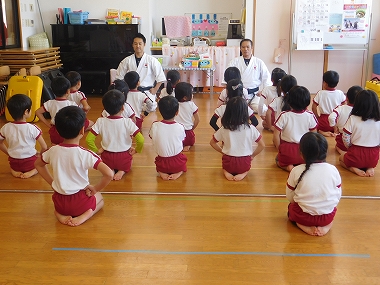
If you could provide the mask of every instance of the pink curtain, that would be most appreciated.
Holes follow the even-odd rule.
[[[200,53],[209,53],[213,62],[213,67],[215,68],[214,75],[214,79],[213,86],[222,87],[223,78],[224,72],[228,65],[231,60],[236,57],[240,56],[240,51],[239,46],[218,47],[216,46],[186,46],[180,47],[166,46],[162,46],[162,54],[169,57],[168,64],[169,67],[178,67],[183,57],[190,53],[195,52]],[[197,70],[194,71],[188,70],[184,71],[180,71],[181,75],[181,81],[190,83],[195,87],[201,87],[210,86],[209,75],[207,71]]]

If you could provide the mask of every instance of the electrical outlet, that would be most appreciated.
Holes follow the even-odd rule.
[[[34,4],[29,4],[29,10],[30,12],[34,12]]]

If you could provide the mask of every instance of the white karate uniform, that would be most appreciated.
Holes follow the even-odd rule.
[[[136,115],[132,107],[126,102],[125,102],[123,106],[124,108],[121,114],[122,117],[127,118],[131,118]],[[103,116],[101,117],[107,117],[111,115],[105,110],[103,110],[101,115]]]
[[[380,121],[375,121],[372,119],[368,119],[364,122],[360,116],[350,115],[344,127],[344,132],[351,135],[350,140],[351,144],[358,146],[369,147],[373,147],[380,146]]]
[[[213,137],[216,142],[222,141],[224,142],[222,150],[223,153],[230,156],[237,157],[250,156],[254,151],[254,143],[259,141],[261,139],[261,135],[259,131],[252,125],[247,126],[241,125],[237,130],[233,131],[226,129],[222,127],[214,133]]]
[[[138,66],[137,66],[136,62],[135,53],[127,57],[122,60],[119,65],[116,72],[116,79],[120,79],[123,80],[126,73],[130,71],[135,71],[139,74],[140,78],[140,86],[145,87],[154,86],[154,82],[162,82],[166,81],[166,78],[160,62],[154,57],[145,53],[144,53],[142,57]],[[148,91],[146,91],[149,96],[154,103],[154,110],[157,107],[155,102],[156,94],[152,94]]]
[[[52,166],[53,172],[53,179],[52,188],[59,193],[65,195],[71,195],[76,193],[83,189],[90,184],[88,176],[88,169],[97,169],[98,165],[101,161],[100,157],[91,151],[78,145],[68,144],[60,144],[51,147],[41,154],[42,161]]]
[[[184,126],[181,124],[174,121],[167,121],[163,120],[159,121],[153,122],[151,128],[149,132],[149,136],[152,140],[154,149],[158,156],[165,157],[170,157],[178,155],[183,149],[183,145],[182,143],[186,136]]]
[[[287,181],[286,194],[289,201],[298,203],[298,204],[304,212],[314,216],[319,215],[327,214],[331,213],[338,204],[342,194],[341,185],[341,177],[336,167],[326,162],[319,163],[312,163],[308,171],[307,170],[299,184],[297,185],[298,180],[301,174],[305,169],[305,163],[294,167],[290,173]]]
[[[0,141],[5,139],[7,143],[8,155],[13,158],[20,159],[28,158],[36,154],[38,152],[35,148],[36,140],[41,136],[42,132],[36,125],[25,122],[9,122],[4,125],[0,130]]]
[[[46,101],[43,105],[44,110],[50,113],[51,119],[50,123],[54,125],[55,123],[55,117],[58,111],[63,108],[67,106],[79,106],[73,101],[71,101],[67,99],[63,99],[57,98],[55,99]]]
[[[317,128],[317,121],[313,113],[307,110],[299,112],[293,111],[287,111],[281,112],[279,116],[274,125],[277,130],[281,131],[280,135],[281,139],[287,142],[294,143],[299,143],[301,138],[304,134]]]
[[[345,105],[341,105],[337,107],[333,110],[333,112],[328,116],[329,124],[331,127],[336,126],[341,134],[342,132],[343,134],[343,128],[352,110],[353,106]]]
[[[130,118],[126,118],[119,116],[110,116],[106,118],[101,117],[97,119],[94,125],[92,126],[91,131],[95,136],[99,135],[102,137],[101,141],[101,145],[104,150],[111,152],[122,152],[126,151],[130,149],[132,145],[132,139],[131,137],[136,135],[140,131],[136,125]]]
[[[179,111],[177,116],[175,116],[175,121],[184,125],[186,131],[187,130],[192,130],[194,124],[193,123],[193,118],[194,114],[198,112],[198,108],[193,101],[187,101],[185,102],[179,102]]]
[[[319,110],[320,110],[320,114],[326,114],[330,115],[333,110],[333,109],[342,104],[346,101],[346,97],[342,91],[340,90],[320,90],[316,95],[313,100],[318,106]]]
[[[78,90],[79,91],[71,92],[67,99],[71,101],[74,101],[80,108],[84,108],[83,107],[82,101],[87,99],[84,93]]]

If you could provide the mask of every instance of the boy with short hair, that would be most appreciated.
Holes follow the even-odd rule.
[[[318,132],[325,136],[334,136],[334,128],[329,126],[328,116],[330,115],[334,108],[344,103],[346,99],[346,97],[342,91],[335,89],[339,81],[339,74],[335,71],[326,71],[323,75],[323,81],[322,90],[319,91],[313,99],[312,110],[318,121],[318,126],[317,128]]]
[[[113,172],[100,158],[100,157],[89,150],[85,149],[78,144],[84,133],[84,124],[86,115],[82,109],[76,106],[67,106],[60,109],[55,116],[55,122],[57,131],[64,140],[62,144],[53,146],[41,154],[35,163],[35,167],[46,182],[53,188],[54,192],[52,198],[55,209],[55,215],[60,223],[70,226],[77,226],[85,222],[103,207],[104,203],[102,195],[99,192],[112,180]],[[96,185],[89,184],[88,169],[92,168],[101,171],[102,177]],[[46,164],[50,164],[53,170],[53,176],[52,176]]]
[[[153,122],[150,130],[149,135],[153,142],[153,147],[158,155],[155,159],[156,169],[163,180],[174,180],[181,176],[183,172],[187,171],[186,163],[188,158],[182,153],[183,147],[183,143],[182,143],[186,136],[184,126],[173,119],[178,114],[179,106],[179,102],[175,97],[169,96],[164,96],[158,103],[159,110],[164,120]]]
[[[64,77],[57,77],[52,80],[51,87],[56,97],[54,100],[47,101],[35,112],[40,121],[46,125],[49,129],[49,133],[52,144],[58,144],[63,142],[64,138],[60,136],[56,129],[55,124],[55,117],[58,111],[64,107],[69,106],[78,106],[76,103],[67,99],[70,93],[70,87],[71,85],[68,79]],[[50,123],[43,115],[45,112],[49,112],[51,117]],[[84,127],[87,128],[87,126]]]
[[[86,115],[88,112],[91,108],[88,103],[85,94],[79,90],[81,87],[81,76],[78,72],[74,71],[69,71],[65,76],[70,82],[71,85],[70,90],[70,95],[68,96],[68,100],[73,101],[81,108],[85,111]],[[94,123],[93,121],[89,120],[86,117],[86,125],[88,125],[86,129],[85,128],[86,131],[90,129]]]
[[[124,80],[128,84],[129,90],[127,97],[127,103],[131,106],[135,113],[136,119],[136,123],[137,127],[141,130],[144,117],[154,110],[156,102],[153,102],[148,96],[148,95],[141,92],[138,89],[140,82],[139,83],[140,78],[139,74],[135,71],[130,71],[125,74]],[[145,107],[145,112],[144,110]]]
[[[142,152],[144,142],[144,138],[136,125],[130,118],[126,118],[121,115],[124,109],[125,96],[120,90],[110,90],[104,94],[102,101],[104,108],[110,115],[107,117],[99,117],[86,137],[87,146],[93,151],[100,155],[104,163],[116,171],[115,175],[113,177],[114,180],[120,180],[124,174],[130,171],[134,154]],[[95,140],[97,135],[101,135],[102,138],[100,150],[96,147]],[[136,140],[136,148],[132,148],[132,135]]]
[[[0,130],[0,150],[4,152],[8,157],[12,175],[18,178],[28,178],[34,176],[39,172],[34,168],[34,163],[37,159],[37,150],[35,149],[36,141],[40,144],[40,152],[47,150],[47,146],[42,136],[42,130],[33,124],[27,123],[27,120],[31,115],[32,100],[27,96],[23,94],[14,94],[7,102],[7,108],[14,121],[6,123]],[[3,143],[6,142],[7,146]]]

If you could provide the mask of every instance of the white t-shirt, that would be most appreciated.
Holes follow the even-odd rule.
[[[44,110],[50,113],[51,119],[51,124],[55,125],[55,117],[58,111],[63,108],[67,106],[79,106],[73,101],[71,101],[67,99],[63,99],[57,98],[55,99],[46,101],[43,105]]]
[[[71,101],[73,101],[81,108],[83,108],[82,101],[87,99],[84,93],[78,90],[79,91],[71,92],[67,99]]]
[[[222,127],[214,133],[213,137],[216,142],[222,141],[224,142],[222,150],[223,153],[230,156],[239,157],[252,155],[254,151],[254,143],[256,143],[261,139],[261,135],[259,131],[252,125],[247,126],[241,125],[237,130],[233,131],[226,129]]]
[[[277,120],[279,115],[280,115],[283,104],[284,97],[282,96],[280,97],[275,97],[269,105],[268,108],[269,109],[274,113],[275,120]]]
[[[28,158],[36,154],[37,152],[35,148],[36,140],[41,136],[42,132],[36,125],[25,122],[9,122],[4,125],[0,130],[0,140],[6,140],[8,147],[8,152],[9,156],[13,158],[20,159]]]
[[[101,161],[100,157],[91,151],[78,145],[68,144],[60,144],[51,147],[40,155],[43,163],[50,164],[53,170],[53,179],[52,188],[59,193],[65,195],[70,195],[75,194],[89,185],[88,170],[92,168],[97,169],[98,165]]]
[[[174,156],[180,153],[183,149],[183,145],[182,143],[186,136],[184,126],[181,124],[174,121],[167,121],[164,120],[160,121],[153,122],[151,128],[149,132],[149,136],[152,140],[154,149],[159,156],[164,157],[169,157]]]
[[[369,147],[375,147],[380,145],[380,121],[374,121],[373,119],[369,119],[363,122],[360,116],[351,115],[344,126],[343,131],[348,134],[351,135],[350,140],[351,144],[358,146]]]
[[[179,102],[179,111],[177,116],[175,116],[175,121],[184,125],[186,131],[187,130],[191,130],[193,127],[193,118],[194,114],[198,112],[198,108],[193,101],[188,101],[184,102]]]
[[[159,98],[162,98],[166,96],[170,96],[168,95],[175,97],[175,88],[173,88],[173,90],[171,94],[168,94],[167,89],[166,87],[162,89],[160,94]]]
[[[286,194],[287,197],[290,202],[297,202],[303,211],[311,215],[322,215],[331,213],[338,204],[342,194],[341,185],[341,177],[336,167],[325,162],[313,163],[306,172],[298,185],[297,182],[301,174],[305,169],[305,163],[294,167],[290,173],[287,181]]]
[[[220,94],[218,98],[217,106],[219,107],[220,106],[227,103],[227,90],[225,89],[223,89]],[[243,88],[243,98],[245,98],[248,102],[250,97],[249,98],[248,92],[246,88]]]
[[[340,90],[320,90],[316,95],[313,100],[318,106],[320,110],[320,114],[331,114],[334,108],[344,103],[346,99],[346,97],[342,91]]]
[[[144,103],[146,106],[146,111],[150,112],[153,111],[153,104],[147,96],[147,95],[137,90],[130,90],[127,95],[127,101],[126,101],[132,108],[134,112],[136,117],[141,118],[141,114],[143,111]]]
[[[275,86],[267,86],[262,90],[259,103],[258,112],[259,116],[263,116],[266,112],[270,103],[276,98],[278,97],[277,91],[277,87]]]
[[[106,118],[102,117],[97,119],[94,125],[92,126],[91,131],[94,135],[101,135],[102,138],[101,143],[102,148],[110,152],[122,152],[126,151],[130,149],[132,145],[132,139],[131,137],[136,135],[140,131],[136,125],[130,118],[126,118],[117,116],[110,116]]]
[[[317,128],[317,121],[313,113],[307,110],[299,112],[291,111],[287,111],[281,112],[279,116],[274,125],[276,129],[277,129],[281,132],[280,136],[282,140],[293,143],[299,143],[301,138],[304,134]]]
[[[345,105],[341,105],[337,107],[333,110],[333,112],[328,116],[329,124],[331,127],[336,126],[338,127],[340,133],[343,133],[343,128],[352,110],[353,106]]]

